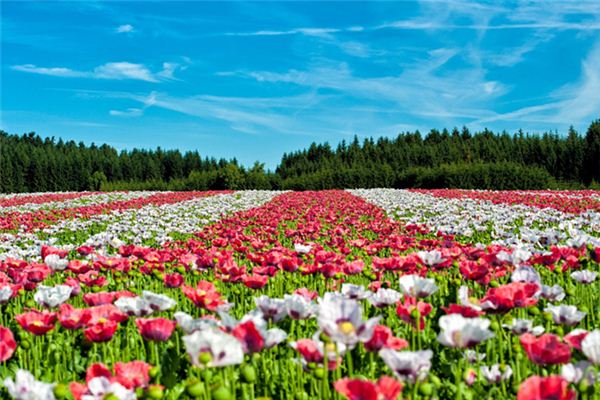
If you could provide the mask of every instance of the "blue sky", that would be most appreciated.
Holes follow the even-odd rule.
[[[13,134],[34,131],[41,135],[110,144],[118,148],[151,147],[198,149],[203,156],[236,157],[246,166],[259,159],[274,168],[283,153],[302,148],[314,141],[335,143],[355,136],[393,136],[402,131],[467,125],[471,129],[546,131],[565,132],[571,124],[581,132],[600,115],[600,1],[572,1],[472,2],[462,1],[283,3],[207,2],[1,2],[1,128]]]

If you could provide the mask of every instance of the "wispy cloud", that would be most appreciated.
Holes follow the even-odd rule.
[[[68,68],[62,67],[38,67],[33,64],[25,64],[21,65],[15,65],[10,68],[17,71],[29,73],[45,75],[63,77],[84,77],[88,76],[88,73],[74,70]]]
[[[458,49],[441,48],[430,51],[426,57],[417,59],[403,66],[402,72],[395,76],[362,77],[354,72],[347,63],[330,62],[305,70],[290,70],[286,72],[256,71],[239,71],[234,73],[241,77],[251,78],[261,82],[276,84],[281,83],[292,84],[317,90],[325,89],[334,90],[342,95],[360,102],[369,101],[383,107],[389,107],[402,110],[414,116],[417,112],[441,118],[447,118],[452,115],[459,117],[466,115],[477,118],[487,115],[483,106],[506,92],[507,88],[502,83],[485,78],[485,70],[478,67],[467,67],[446,72],[443,67],[459,53]]]
[[[473,124],[482,125],[493,122],[505,122],[509,121],[557,123],[565,124],[565,120],[571,123],[579,123],[586,122],[600,115],[600,77],[600,71],[598,67],[600,63],[600,41],[598,41],[581,64],[581,73],[578,81],[564,86],[550,94],[551,101],[533,106],[524,107],[510,112],[497,114],[477,120]]]
[[[163,63],[163,69],[154,73],[147,67],[143,64],[124,62],[110,62],[94,68],[92,71],[80,71],[64,67],[40,67],[33,64],[13,65],[11,69],[22,72],[59,77],[72,78],[87,78],[117,80],[137,80],[155,83],[167,79],[174,79],[173,73],[179,69],[184,69],[177,63]]]
[[[117,27],[116,30],[117,33],[130,33],[134,32],[134,28],[132,25],[128,24],[124,24]]]
[[[119,110],[110,110],[109,113],[111,116],[126,117],[138,117],[143,115],[143,109],[139,108],[129,108],[123,111]]]

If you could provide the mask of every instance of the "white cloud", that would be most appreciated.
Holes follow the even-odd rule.
[[[39,67],[33,64],[15,65],[10,67],[11,69],[22,72],[61,77],[75,77],[101,79],[116,80],[137,80],[156,83],[162,80],[175,80],[174,71],[186,69],[187,65],[181,65],[177,63],[169,62],[163,63],[162,70],[155,73],[143,64],[126,62],[110,62],[96,67],[91,71],[79,71],[64,67]]]
[[[125,79],[140,80],[150,82],[156,82],[158,81],[153,75],[149,69],[142,64],[138,64],[126,62],[112,62],[99,66],[94,69],[94,77],[101,79],[112,79],[121,80]]]
[[[11,69],[18,71],[37,74],[53,76],[64,77],[83,77],[88,76],[88,73],[74,70],[68,68],[60,67],[38,67],[33,64],[26,64],[22,65],[17,65],[11,66]]]
[[[116,29],[117,33],[129,33],[134,32],[134,28],[132,25],[128,24],[123,24],[125,25],[121,25]]]
[[[377,104],[378,107],[399,110],[409,115],[426,115],[447,121],[452,116],[464,119],[466,114],[471,118],[482,118],[490,115],[486,108],[493,100],[507,92],[507,87],[500,82],[486,78],[486,72],[483,68],[475,66],[449,70],[442,67],[458,54],[460,50],[449,48],[441,48],[430,51],[425,57],[414,60],[402,66],[401,72],[396,75],[375,77],[363,77],[354,73],[348,64],[331,62],[320,64],[306,70],[289,70],[285,72],[257,71],[237,72],[238,76],[249,77],[261,82],[280,83],[290,83],[315,90],[326,89],[333,90],[343,97],[366,103]]]
[[[600,62],[600,42],[599,40],[581,63],[581,74],[578,81],[564,86],[549,96],[553,100],[543,104],[525,107],[506,113],[498,114],[475,121],[476,125],[499,121],[541,122],[558,124],[583,123],[588,122],[600,115],[600,70],[598,66]]]
[[[175,71],[181,67],[180,64],[176,63],[169,62],[165,62],[164,64],[163,62],[163,70],[157,73],[157,76],[168,79],[176,79],[173,75]]]
[[[128,117],[138,117],[142,115],[143,115],[143,109],[139,108],[128,108],[128,109],[124,111],[114,110],[110,110],[109,113],[111,116]]]

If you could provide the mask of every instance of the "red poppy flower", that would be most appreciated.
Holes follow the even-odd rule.
[[[484,263],[480,263],[473,261],[469,260],[461,261],[459,269],[464,278],[466,279],[475,281],[481,284],[488,284],[490,280],[489,267]]]
[[[71,382],[69,385],[69,389],[74,399],[75,400],[81,400],[84,394],[85,395],[86,394],[88,390],[87,385],[79,382]]]
[[[493,310],[497,312],[505,312],[517,307],[526,307],[537,304],[538,299],[534,295],[540,290],[539,286],[532,283],[518,282],[514,282],[509,284],[503,285],[497,288],[491,288],[481,300],[481,304],[485,306],[487,302],[488,306],[484,308]]]
[[[572,400],[576,398],[576,392],[568,388],[569,382],[560,376],[552,375],[547,377],[533,376],[524,381],[520,386],[517,395],[517,400]]]
[[[318,297],[318,292],[316,291],[312,291],[306,288],[299,288],[294,291],[295,294],[298,294],[302,296],[309,301],[314,300]]]
[[[260,289],[264,287],[267,283],[268,281],[268,276],[259,275],[253,274],[255,275],[245,275],[241,278],[245,286],[252,289]]]
[[[575,329],[568,334],[564,336],[563,340],[571,346],[571,347],[576,349],[580,351],[582,350],[581,345],[582,342],[588,334],[590,332],[583,330],[579,329]]]
[[[76,330],[81,328],[86,325],[90,318],[91,317],[88,309],[77,309],[69,304],[61,304],[59,308],[58,319],[62,327],[66,329],[72,330]]]
[[[87,293],[83,295],[83,301],[89,306],[96,306],[113,303],[116,299],[115,298],[115,294],[112,292],[99,292],[97,293]]]
[[[119,325],[115,322],[109,320],[104,322],[94,324],[85,329],[84,332],[85,337],[90,341],[95,342],[106,342],[111,340],[115,333]]]
[[[139,332],[146,340],[161,341],[165,341],[169,339],[175,329],[176,323],[168,319],[162,318],[151,318],[147,319],[143,318],[136,319],[136,324]]]
[[[485,314],[485,312],[476,309],[468,306],[455,304],[451,304],[447,307],[440,307],[448,314],[459,314],[466,318],[473,318],[478,317]]]
[[[75,297],[79,295],[81,291],[81,287],[79,283],[76,279],[72,277],[68,277],[65,281],[64,285],[69,286],[73,288],[71,292],[71,298]]]
[[[386,326],[382,325],[376,325],[374,329],[373,336],[369,341],[364,343],[365,348],[369,351],[377,352],[383,348],[389,348],[395,350],[400,350],[408,346],[408,342],[405,340],[400,338],[394,337],[392,332],[390,328]]]
[[[520,336],[520,341],[529,359],[536,364],[544,365],[549,364],[561,364],[568,363],[571,357],[571,350],[568,344],[562,342],[558,336],[551,334],[545,334],[539,337],[527,333]]]
[[[101,363],[94,363],[87,368],[86,375],[86,382],[90,382],[93,378],[103,377],[109,379],[113,376],[109,368],[105,365]]]
[[[350,400],[396,400],[402,391],[402,384],[391,377],[383,376],[375,383],[367,380],[346,378],[339,380],[334,383],[335,390]]]
[[[399,301],[397,308],[397,315],[405,322],[410,324],[416,328],[418,320],[420,330],[424,329],[425,325],[425,321],[424,317],[431,313],[432,309],[431,304],[425,302],[419,301],[414,297],[406,296],[403,303]]]
[[[245,353],[258,353],[263,349],[265,344],[264,339],[252,321],[248,321],[238,325],[232,330],[231,334],[237,338],[241,343]]]
[[[100,276],[98,272],[94,270],[92,270],[85,273],[77,275],[79,281],[89,287],[94,287],[92,286],[100,287],[104,286],[108,284],[107,280],[105,276]]]
[[[34,310],[29,312],[17,315],[15,317],[20,326],[27,331],[35,335],[43,335],[53,329],[57,318],[56,313],[44,311],[42,312]]]
[[[306,363],[313,363],[322,364],[324,361],[324,357],[323,353],[318,344],[314,340],[308,339],[298,339],[293,346],[300,354],[303,358]],[[328,359],[328,369],[332,370],[336,369],[341,361],[341,357],[337,360],[332,358]]]
[[[225,303],[220,294],[216,289],[213,283],[206,281],[200,281],[195,289],[189,286],[182,286],[182,290],[185,296],[192,300],[197,307],[204,308],[208,310],[213,311],[217,309],[217,307]]]
[[[163,280],[165,287],[170,288],[177,288],[181,286],[184,282],[184,276],[178,273],[172,273],[170,274],[165,274],[163,278]]]
[[[103,323],[109,321],[120,323],[124,321],[128,318],[127,314],[122,312],[115,306],[111,304],[102,305],[93,307],[87,309],[90,318],[87,323],[89,325],[93,325],[99,323]]]
[[[120,384],[129,389],[148,386],[150,381],[149,372],[152,366],[142,361],[132,361],[127,363],[117,362],[114,367],[115,378]]]
[[[11,330],[5,327],[0,325],[0,363],[6,361],[11,358],[16,348],[16,342],[13,335]]]

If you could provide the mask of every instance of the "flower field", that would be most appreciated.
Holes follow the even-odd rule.
[[[493,191],[372,189],[368,190],[301,192],[251,191],[175,192],[102,192],[0,195],[0,399],[112,399],[340,399],[363,400],[425,399],[600,399],[600,286],[597,277],[600,265],[600,191]]]

